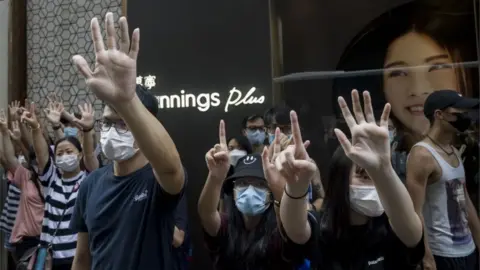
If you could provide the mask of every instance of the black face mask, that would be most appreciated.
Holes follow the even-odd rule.
[[[457,117],[458,118],[454,121],[448,121],[452,126],[460,132],[464,132],[465,131],[471,126],[472,122],[471,118],[469,117],[467,113],[451,113]]]

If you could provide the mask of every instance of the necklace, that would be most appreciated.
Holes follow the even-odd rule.
[[[451,152],[448,152],[434,140],[428,135],[426,136],[438,147],[445,153],[449,156],[453,154],[454,154],[454,150],[453,150],[452,146],[450,146],[451,148]]]

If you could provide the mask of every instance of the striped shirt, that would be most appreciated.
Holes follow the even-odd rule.
[[[20,200],[20,190],[12,184],[8,184],[8,188],[6,201],[5,201],[2,213],[0,217],[0,230],[6,233],[11,233],[16,217]],[[1,182],[6,182],[5,180]]]
[[[69,229],[70,222],[75,204],[80,183],[84,180],[87,174],[84,170],[77,175],[68,179],[63,179],[51,158],[45,167],[42,175],[38,176],[44,187],[45,201],[45,208],[44,217],[42,225],[41,243],[45,245],[52,243],[53,258],[55,264],[68,264],[72,263],[76,248],[77,234]],[[59,228],[54,238],[53,236],[58,226]],[[64,211],[65,213],[62,219]]]

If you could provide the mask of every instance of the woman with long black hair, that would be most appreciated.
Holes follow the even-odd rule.
[[[291,112],[293,136],[295,143],[280,154],[276,160],[276,168],[287,182],[280,208],[281,221],[289,240],[298,245],[311,262],[311,268],[325,270],[344,270],[349,269],[368,270],[414,270],[422,260],[425,252],[421,219],[416,213],[411,199],[405,187],[396,174],[391,165],[388,129],[389,103],[385,106],[379,126],[375,122],[369,92],[364,92],[365,115],[362,109],[358,92],[354,89],[352,96],[355,119],[351,114],[343,98],[339,97],[339,104],[352,136],[351,142],[340,129],[334,130],[343,149],[337,149],[332,159],[329,176],[325,184],[326,194],[320,213],[307,212],[306,199],[309,180],[314,176],[315,168],[303,146],[296,113]]]
[[[205,232],[205,241],[214,261],[215,269],[243,270],[248,269],[256,270],[269,269],[295,269],[295,265],[301,264],[296,260],[285,260],[284,254],[289,252],[289,247],[283,240],[277,222],[275,207],[281,193],[275,192],[279,183],[267,182],[262,164],[262,155],[254,154],[248,155],[238,160],[233,173],[227,179],[227,175],[230,166],[224,121],[221,121],[219,130],[220,142],[216,145],[206,154],[206,158],[209,174],[198,203],[198,209],[202,225]],[[224,192],[230,195],[224,198],[230,202],[225,203],[225,211],[220,213],[217,208],[223,187]],[[268,155],[266,149],[263,155],[266,159]]]

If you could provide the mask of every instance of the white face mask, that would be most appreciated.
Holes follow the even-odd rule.
[[[113,160],[121,161],[130,159],[138,150],[133,147],[135,140],[132,133],[128,131],[122,134],[117,133],[116,128],[111,127],[107,132],[102,131],[101,134],[100,144],[103,152],[108,159]]]
[[[247,155],[247,152],[243,150],[234,149],[229,153],[229,157],[230,163],[232,166],[236,166],[236,163],[237,165],[239,159]]]
[[[66,172],[71,172],[76,170],[79,166],[79,160],[77,155],[73,154],[67,154],[60,156],[56,156],[55,162],[57,167],[63,171]]]
[[[378,217],[384,213],[384,209],[381,203],[377,192],[375,186],[362,186],[350,185],[350,200],[351,208],[355,211],[366,216],[371,217]]]
[[[17,159],[19,163],[23,165],[27,163],[25,157],[23,155],[19,155]]]

